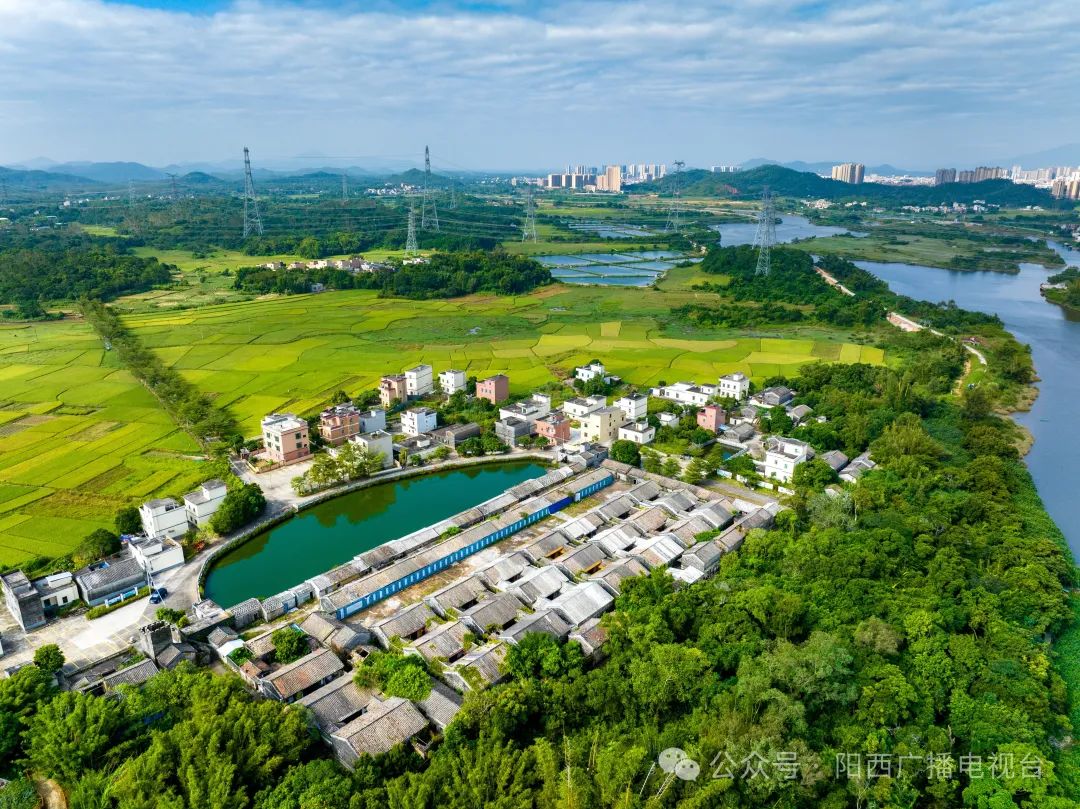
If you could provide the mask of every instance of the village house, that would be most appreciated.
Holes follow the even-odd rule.
[[[776,386],[764,389],[750,398],[750,404],[756,407],[764,409],[776,407],[783,407],[789,404],[795,396],[795,392],[785,386]]]
[[[498,374],[477,382],[476,393],[477,398],[485,399],[497,405],[509,398],[509,377],[503,374]]]
[[[76,572],[74,576],[81,599],[89,606],[95,606],[135,594],[139,588],[146,584],[146,573],[137,560],[130,556],[117,556],[88,566]]]
[[[717,388],[719,397],[730,398],[741,401],[749,394],[750,380],[746,375],[741,372],[736,372],[724,375],[719,378]]]
[[[585,366],[575,367],[575,378],[583,382],[587,382],[596,379],[600,379],[606,383],[608,383],[616,378],[607,375],[605,366],[599,362],[593,362]]]
[[[145,535],[152,538],[165,537],[174,538],[183,536],[189,530],[188,519],[188,513],[184,507],[174,499],[169,497],[153,499],[142,504],[139,509],[140,518]]]
[[[508,416],[494,423],[493,428],[495,435],[501,441],[511,447],[516,446],[518,441],[533,434],[533,424],[524,419],[513,416]]]
[[[433,371],[432,366],[424,364],[425,365],[419,365],[404,372],[406,383],[406,393],[408,397],[418,397],[430,394],[434,391],[433,380]]]
[[[259,680],[259,690],[266,697],[288,703],[293,702],[310,693],[340,675],[345,668],[340,659],[330,649],[320,648],[293,662],[276,669]]]
[[[183,548],[173,539],[166,537],[134,537],[127,543],[131,555],[143,570],[152,575],[177,567],[184,563],[184,555]]]
[[[864,452],[852,460],[840,471],[839,475],[840,479],[846,482],[854,483],[866,472],[876,467],[876,463],[870,459],[869,452]]]
[[[607,406],[607,397],[603,395],[592,395],[585,397],[573,398],[565,401],[562,406],[562,409],[565,414],[575,419],[581,419],[593,412],[603,407]]]
[[[804,441],[777,436],[768,438],[765,449],[764,474],[785,483],[791,481],[796,466],[814,457],[814,450]]]
[[[655,387],[650,390],[651,395],[678,403],[699,406],[706,404],[712,396],[716,395],[716,386],[704,385],[698,385],[693,382],[677,382],[670,385]]]
[[[645,445],[651,443],[655,438],[656,429],[646,421],[639,421],[632,423],[623,425],[618,428],[618,440],[627,440],[640,445]]]
[[[648,395],[637,393],[631,393],[614,400],[613,405],[622,409],[628,421],[639,421],[643,420],[647,417],[648,407]]]
[[[534,425],[537,434],[547,439],[550,445],[558,445],[570,440],[571,432],[570,419],[562,413],[555,411],[537,420]]]
[[[625,415],[621,408],[610,406],[606,406],[592,412],[582,419],[582,436],[585,440],[609,444],[617,439],[619,427],[624,423]]]
[[[434,430],[437,425],[437,412],[431,408],[419,407],[404,411],[401,416],[402,432],[408,436],[417,436]]]
[[[473,422],[461,424],[453,424],[438,428],[432,432],[432,436],[441,444],[455,450],[459,444],[471,438],[480,436],[482,432],[481,426]]]
[[[9,612],[25,632],[44,625],[46,620],[42,599],[23,571],[17,570],[0,576],[0,585],[2,585],[5,604]]]
[[[334,446],[340,445],[352,437],[361,433],[361,415],[359,409],[350,402],[329,407],[321,412],[319,423],[319,433],[325,443]]]
[[[697,413],[697,423],[699,427],[712,433],[717,433],[726,421],[726,415],[723,409],[719,406],[715,404],[708,404],[701,408]]]
[[[392,466],[394,462],[394,452],[393,437],[383,430],[376,430],[355,436],[350,440],[357,446],[373,454],[382,455],[383,469]]]
[[[275,414],[267,415],[262,421],[263,444],[268,455],[275,463],[286,464],[305,459],[311,455],[308,425],[306,421],[292,414]]]
[[[330,737],[332,747],[339,762],[351,770],[361,755],[373,756],[388,752],[395,747],[409,741],[428,727],[428,722],[412,702],[398,697],[391,697],[383,701],[373,698],[364,712],[333,732]]]
[[[218,509],[227,494],[227,488],[224,482],[218,479],[213,479],[205,482],[196,490],[184,495],[184,505],[188,524],[195,527],[201,527],[207,524]]]
[[[405,401],[407,398],[407,386],[405,374],[397,374],[395,375],[386,375],[381,378],[378,387],[380,398],[380,404],[385,409],[391,409],[396,403]]]
[[[448,396],[460,391],[466,390],[467,384],[467,380],[465,371],[453,369],[449,369],[440,372],[438,376],[439,386],[442,392]]]
[[[380,430],[385,430],[387,425],[386,410],[379,408],[374,408],[369,411],[361,412],[359,416],[359,434],[368,433]]]
[[[528,400],[499,407],[499,417],[503,419],[512,417],[524,420],[532,425],[536,420],[545,416],[550,412],[550,397],[544,394],[535,394]]]

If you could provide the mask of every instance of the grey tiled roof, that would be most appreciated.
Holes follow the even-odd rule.
[[[397,745],[407,741],[427,727],[428,721],[410,701],[392,696],[384,702],[372,702],[367,712],[354,719],[336,731],[333,735],[344,742],[358,755],[375,755],[386,752]]]
[[[287,699],[309,688],[325,678],[342,671],[344,667],[340,659],[331,650],[319,649],[267,675],[265,679],[282,699]]]
[[[350,676],[343,676],[335,679],[300,699],[297,703],[311,710],[317,724],[324,732],[329,733],[335,730],[368,706],[374,698],[374,690],[358,687]]]

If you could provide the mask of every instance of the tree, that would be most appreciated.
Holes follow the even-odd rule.
[[[64,664],[65,660],[64,654],[56,644],[48,644],[42,646],[35,650],[33,659],[35,665],[46,673],[52,675],[60,671]]]
[[[625,440],[617,440],[611,444],[610,455],[612,460],[628,464],[634,466],[638,466],[641,461],[641,453],[639,445],[633,441]]]
[[[118,510],[116,514],[115,521],[117,532],[122,535],[139,533],[142,529],[141,517],[138,508],[134,506],[127,506]]]
[[[32,716],[39,706],[52,697],[55,692],[52,675],[37,666],[26,666],[19,669],[11,676],[0,680],[0,760],[6,760],[18,749],[24,722]]]
[[[651,450],[642,449],[640,452],[642,466],[645,471],[655,474],[660,474],[662,466],[659,454]]]
[[[210,526],[216,534],[223,535],[235,531],[258,517],[265,510],[266,500],[261,489],[256,483],[242,485],[238,488],[229,490],[211,519]]]
[[[331,405],[338,405],[345,404],[351,401],[349,395],[343,390],[339,389],[334,392],[331,398]]]
[[[434,450],[431,455],[432,458],[439,461],[444,460],[450,456],[451,452],[448,446],[442,445]]]
[[[304,633],[288,626],[275,631],[271,637],[275,652],[275,662],[282,664],[287,664],[295,661],[309,652],[307,637]]]
[[[798,489],[821,490],[838,480],[838,476],[835,470],[822,460],[814,458],[796,465],[792,475],[792,484]]]
[[[27,756],[33,768],[66,784],[74,784],[85,771],[101,768],[107,754],[113,749],[125,725],[123,708],[117,701],[78,692],[63,692],[41,707],[30,723],[28,734]]]
[[[432,682],[430,675],[421,667],[413,665],[399,667],[387,680],[384,691],[389,695],[417,701],[421,701],[427,698],[431,692]]]
[[[82,540],[72,553],[73,564],[77,567],[82,567],[111,555],[120,550],[119,536],[105,529],[97,529]]]
[[[581,673],[584,666],[584,657],[578,643],[562,643],[545,633],[527,633],[520,642],[509,647],[508,653],[503,665],[506,671],[515,679],[572,677]]]
[[[178,625],[186,616],[185,611],[167,607],[159,607],[156,611],[155,616],[159,621],[163,621],[171,624]]]
[[[661,466],[660,474],[666,477],[674,478],[679,475],[681,468],[679,461],[674,456],[667,456]]]
[[[707,469],[706,464],[699,458],[693,458],[682,473],[682,480],[688,483],[699,484],[705,476]]]

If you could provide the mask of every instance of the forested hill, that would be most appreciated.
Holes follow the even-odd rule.
[[[1019,185],[1006,180],[991,180],[969,184],[952,183],[940,186],[896,186],[873,183],[854,185],[825,178],[813,173],[796,171],[776,165],[766,165],[740,172],[723,174],[696,169],[683,172],[681,179],[682,193],[687,196],[751,197],[759,195],[767,185],[775,195],[792,197],[875,201],[885,204],[936,205],[957,202],[969,204],[976,199],[1008,207],[1035,205],[1046,207],[1060,206],[1063,201],[1056,200],[1046,191],[1027,185]],[[663,180],[632,186],[632,192],[670,193],[672,184],[670,176]]]

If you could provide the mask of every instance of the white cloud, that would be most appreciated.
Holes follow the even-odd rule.
[[[1080,5],[1073,0],[1045,0],[1034,14],[1027,0],[879,0],[875,3],[744,0],[740,2],[554,3],[535,13],[514,2],[498,12],[353,10],[244,2],[213,14],[197,15],[87,0],[0,0],[0,162],[47,152],[62,158],[134,158],[152,161],[217,157],[245,140],[258,152],[284,154],[315,146],[348,154],[401,153],[435,139],[462,164],[541,165],[554,161],[670,159],[675,149],[701,162],[736,159],[770,151],[785,156],[840,156],[925,162],[993,147],[1017,152],[1070,140],[1077,123],[1075,77],[1080,74]]]

